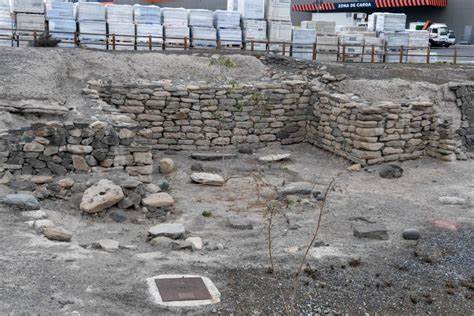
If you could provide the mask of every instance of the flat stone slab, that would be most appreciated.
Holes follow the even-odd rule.
[[[178,223],[164,223],[162,224],[158,224],[149,228],[148,233],[153,236],[157,237],[162,236],[171,238],[176,239],[182,238],[184,236],[185,232],[185,228],[182,224]]]
[[[142,202],[145,206],[158,207],[169,207],[173,206],[175,202],[172,196],[167,193],[163,192],[159,192],[159,193],[150,194],[143,199]]]
[[[96,248],[101,249],[107,252],[114,252],[119,250],[119,242],[109,239],[102,239],[104,240],[100,240],[93,243],[93,246]]]
[[[40,208],[40,204],[37,198],[32,195],[28,194],[19,193],[17,194],[9,194],[2,198],[0,198],[0,203],[2,203],[6,205],[15,207],[19,209],[26,210],[39,210]]]
[[[191,156],[192,159],[203,161],[213,161],[227,159],[232,159],[237,157],[237,155],[232,153],[227,153],[207,152],[203,152],[201,153],[192,153]]]
[[[217,288],[209,278],[197,275],[171,274],[167,275],[160,275],[148,278],[147,281],[149,293],[154,303],[161,306],[174,307],[194,307],[219,303],[221,295]],[[201,291],[197,292],[192,290],[196,288],[187,285],[186,279],[194,281],[193,283],[203,284]],[[164,284],[172,282],[169,281],[178,281],[182,280],[182,286],[165,287]],[[181,300],[170,300],[174,296],[179,297]],[[204,297],[210,297],[206,299],[201,299]],[[159,289],[158,284],[161,284]],[[201,293],[207,295],[200,295]]]
[[[282,153],[278,154],[274,154],[258,157],[258,160],[261,162],[275,162],[287,160],[290,158],[291,154],[289,153]]]
[[[307,195],[312,193],[315,186],[312,183],[308,182],[295,182],[287,184],[280,189],[278,191],[278,195],[281,197],[289,195],[299,194],[302,195]]]
[[[206,185],[219,186],[220,186],[224,185],[225,181],[223,177],[217,174],[201,172],[195,172],[197,173],[192,173],[190,177],[193,182]]]
[[[377,240],[387,240],[389,239],[388,232],[385,226],[380,224],[359,224],[354,227],[353,232],[354,236],[360,238],[372,239]]]

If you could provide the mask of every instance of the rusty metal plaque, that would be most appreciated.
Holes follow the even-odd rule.
[[[178,301],[201,300],[208,300],[212,299],[212,297],[203,281],[201,277],[185,277],[181,278],[177,278],[155,279],[156,284],[163,302]]]

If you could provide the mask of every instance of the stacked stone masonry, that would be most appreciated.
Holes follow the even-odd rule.
[[[457,132],[461,139],[464,147],[467,151],[474,152],[474,84],[470,83],[468,84],[451,84],[450,89],[455,93],[456,99],[456,103],[460,110],[461,114],[461,128]],[[450,122],[445,122],[448,124]]]
[[[145,128],[120,127],[97,121],[91,124],[87,123],[64,123],[54,122],[33,124],[30,128],[9,131],[0,137],[0,146],[2,166],[1,171],[7,171],[14,175],[54,175],[61,176],[71,172],[96,172],[116,170],[125,170],[131,176],[135,177],[144,182],[151,182],[151,176],[153,169],[153,160],[150,142],[150,135]]]

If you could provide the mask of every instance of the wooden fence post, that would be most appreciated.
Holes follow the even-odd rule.
[[[342,50],[343,48],[342,57],[342,62],[345,62],[346,56],[345,57],[346,49],[346,45],[344,44],[341,46],[343,47]]]
[[[426,63],[429,64],[430,64],[430,56],[431,50],[430,46],[428,46],[426,59]]]
[[[254,49],[254,40],[251,40],[251,50],[253,53]]]
[[[375,45],[372,45],[371,52],[371,63],[374,63],[375,61]]]
[[[116,48],[116,41],[115,34],[112,34],[112,50],[115,50]]]
[[[312,59],[313,61],[317,59],[317,48],[316,43],[313,43],[312,46]]]
[[[458,52],[457,47],[454,48],[453,59],[453,64],[457,64],[457,58]]]
[[[404,48],[402,44],[400,47],[400,57],[399,62],[402,63],[403,63],[403,58]]]
[[[150,34],[148,37],[148,46],[150,51],[152,51],[153,46],[152,41],[152,37]]]

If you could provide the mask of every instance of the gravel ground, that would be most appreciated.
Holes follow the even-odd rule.
[[[191,161],[187,152],[163,154],[174,159],[179,172],[167,177],[154,174],[154,183],[167,179],[171,185],[170,193],[177,201],[176,212],[164,221],[183,223],[191,236],[200,236],[207,245],[203,251],[173,251],[154,247],[146,242],[146,229],[164,219],[146,219],[140,211],[127,211],[128,219],[125,223],[116,223],[106,214],[94,217],[81,215],[78,206],[81,197],[78,193],[65,200],[46,200],[41,203],[52,221],[74,233],[73,241],[67,244],[49,241],[33,232],[16,210],[0,208],[0,268],[2,272],[0,313],[71,314],[74,310],[83,315],[97,314],[130,315],[173,314],[283,314],[295,271],[314,228],[318,212],[318,202],[309,196],[295,197],[284,214],[275,217],[272,238],[276,273],[265,273],[268,262],[265,222],[262,217],[262,205],[256,202],[256,190],[250,172],[260,172],[267,181],[277,185],[294,181],[310,181],[323,189],[333,177],[337,178],[335,188],[330,194],[316,247],[311,249],[308,259],[309,269],[302,275],[296,313],[310,315],[329,312],[378,312],[386,314],[436,314],[467,315],[473,310],[472,291],[467,288],[467,281],[472,281],[473,251],[473,205],[443,205],[437,201],[440,195],[458,195],[473,200],[472,161],[445,163],[432,159],[405,162],[401,164],[405,171],[402,178],[390,180],[379,178],[376,166],[360,172],[347,172],[348,163],[306,144],[259,150],[259,154],[283,151],[292,152],[292,160],[265,167],[256,162],[255,156],[241,155],[233,160],[202,163],[206,168],[212,167],[231,179],[222,187],[208,187],[189,183]],[[148,297],[145,278],[162,273],[195,273],[210,277],[222,293],[222,304],[191,310],[162,309],[154,305]],[[353,236],[353,226],[364,221],[372,221],[387,227],[390,240],[382,241],[358,239]],[[124,249],[111,253],[80,246],[105,238],[117,240],[123,245],[136,245],[135,249]],[[254,223],[253,230],[236,230],[225,226],[228,216],[243,216]],[[434,219],[453,220],[459,225],[458,231],[444,231],[431,224]],[[409,227],[417,228],[422,236],[419,242],[402,240],[401,231]],[[98,175],[76,175],[76,181],[91,184],[104,176]],[[158,252],[156,259],[140,260],[136,254]],[[200,215],[206,210],[213,212],[210,219]],[[118,182],[120,174],[107,174]],[[2,186],[0,190],[3,195],[8,189]]]

